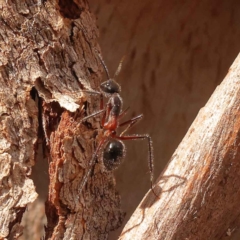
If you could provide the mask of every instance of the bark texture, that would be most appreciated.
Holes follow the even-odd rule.
[[[100,160],[95,166],[84,191],[80,197],[78,193],[78,188],[101,135],[101,130],[97,119],[91,119],[83,124],[78,124],[80,119],[98,108],[98,98],[93,96],[87,96],[81,93],[81,89],[97,89],[101,77],[102,67],[98,57],[99,48],[97,42],[98,33],[93,15],[89,12],[87,3],[81,0],[77,1],[6,1],[0,0],[0,92],[1,96],[0,103],[1,134],[0,141],[0,177],[1,181],[0,202],[0,239],[13,239],[22,234],[21,219],[28,203],[32,202],[38,197],[30,176],[37,147],[37,141],[42,137],[44,151],[49,161],[49,174],[50,178],[49,195],[46,205],[47,222],[45,239],[106,239],[110,231],[118,227],[121,223],[124,215],[120,208],[120,198],[115,189],[115,181],[112,174],[105,171]]]
[[[159,192],[160,200],[156,199],[150,191],[142,201],[125,227],[120,238],[121,240],[132,239],[140,239],[183,240],[222,239],[233,230],[239,228],[240,224],[240,211],[239,207],[240,195],[240,106],[240,55],[238,55],[227,76],[211,97],[205,107],[201,109],[198,115],[181,143],[178,147],[161,177],[157,181],[158,183],[154,190]]]

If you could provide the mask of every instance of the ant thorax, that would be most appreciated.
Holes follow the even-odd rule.
[[[115,95],[114,93],[110,99],[109,99],[108,103],[110,107],[110,115],[111,117],[115,116],[113,117],[117,117],[119,116],[121,111],[122,111],[122,99],[119,94],[115,93]]]
[[[117,128],[119,124],[119,116],[122,111],[122,100],[119,94],[117,93],[113,93],[115,94],[112,94],[107,103],[106,113],[104,117],[104,121],[101,122],[103,123],[102,125],[104,130],[106,130],[115,131]]]

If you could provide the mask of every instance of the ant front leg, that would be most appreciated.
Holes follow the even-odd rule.
[[[111,107],[109,103],[107,103],[107,104],[104,115],[103,116],[101,121],[101,125],[103,128],[106,121],[107,118],[108,120],[111,109]]]
[[[120,119],[125,116],[127,112],[130,108],[129,107],[127,108],[123,111],[121,112],[118,118],[119,119]]]
[[[103,94],[101,92],[90,90],[82,90],[82,92],[83,92],[91,94],[96,94],[100,95],[100,110],[93,113],[85,117],[80,120],[80,123],[84,121],[85,121],[90,118],[98,115],[104,112],[106,112],[103,106]],[[107,113],[104,113],[104,117],[106,114]]]
[[[93,91],[87,90],[85,90],[83,91],[91,94],[99,94],[100,96],[100,110],[87,116],[82,119],[81,118],[81,122],[86,120],[90,118],[98,115],[104,112],[101,122],[101,126],[103,127],[105,123],[106,119],[107,118],[108,118],[110,110],[110,107],[108,103],[106,109],[104,109],[104,107],[103,94],[100,92]]]
[[[104,110],[106,109],[101,109],[103,110],[100,110],[89,115],[85,117],[80,120],[80,123],[84,121],[85,121],[90,118],[98,115],[106,111]]]

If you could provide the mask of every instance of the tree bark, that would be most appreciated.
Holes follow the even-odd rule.
[[[98,121],[90,118],[86,124],[77,125],[81,118],[98,109],[98,97],[82,95],[81,89],[98,89],[102,67],[97,56],[99,49],[97,41],[98,32],[87,5],[84,1],[32,1],[0,1],[0,24],[1,44],[0,59],[1,75],[0,80],[1,108],[0,167],[1,184],[0,201],[0,239],[13,239],[22,234],[21,219],[28,203],[33,202],[37,195],[30,174],[34,162],[38,140],[44,139],[43,146],[50,163],[50,189],[46,212],[48,217],[46,239],[106,239],[109,231],[118,227],[122,223],[123,214],[120,208],[120,199],[114,188],[115,184],[112,174],[105,172],[100,161],[96,165],[83,194],[79,197],[78,188],[101,134]],[[149,196],[143,201],[122,234],[121,239],[202,239],[221,239],[239,226],[238,214],[238,176],[239,172],[238,155],[238,83],[234,76],[239,69],[235,68],[224,82],[225,87],[220,87],[208,104],[200,113],[184,140],[177,150],[155,189],[160,195],[160,201]]]
[[[240,226],[240,211],[239,207],[240,195],[240,115],[239,107],[240,105],[240,54],[231,67],[228,74],[224,80],[214,93],[204,108],[200,110],[198,115],[179,146],[173,155],[168,165],[162,175],[158,179],[154,190],[159,193],[160,199],[157,199],[150,191],[144,198],[124,228],[120,238],[121,240],[132,239],[154,239],[169,240],[177,239],[198,240],[207,239],[216,240],[223,239]]]
[[[88,168],[88,163],[91,158],[101,136],[101,131],[98,118],[90,119],[82,124],[78,124],[81,118],[99,109],[98,97],[82,94],[81,89],[98,89],[102,71],[102,66],[98,58],[99,48],[97,41],[98,31],[96,27],[94,18],[89,11],[88,4],[84,1],[55,1],[6,1],[0,0],[0,34],[1,38],[0,67],[1,120],[0,155],[1,177],[0,208],[0,239],[11,239],[16,238],[22,234],[21,219],[28,203],[32,202],[38,197],[30,174],[34,163],[38,140],[42,139],[44,151],[49,161],[49,195],[46,205],[47,222],[45,239],[106,239],[109,232],[117,228],[122,222],[124,214],[120,208],[120,197],[115,189],[115,182],[113,174],[105,171],[100,160],[95,165],[82,194],[78,195],[78,189],[84,174]]]

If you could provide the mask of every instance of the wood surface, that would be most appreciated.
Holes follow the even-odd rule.
[[[240,224],[240,210],[239,206],[240,194],[240,92],[240,56],[239,54],[221,85],[217,87],[215,91],[207,103],[199,112],[184,138],[176,150],[161,177],[158,178],[155,190],[160,195],[158,200],[150,191],[145,197],[139,205],[124,228],[120,238],[122,240],[138,239],[181,240],[185,239],[192,240],[198,240],[207,239],[216,240],[221,239],[226,236],[229,230],[239,228]]]

